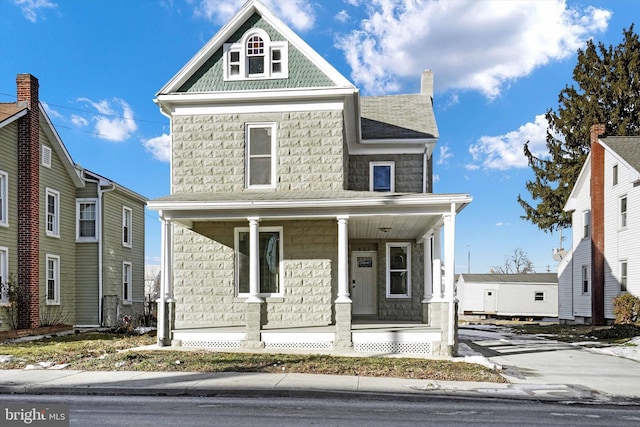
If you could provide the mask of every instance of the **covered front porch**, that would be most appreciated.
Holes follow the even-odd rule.
[[[207,194],[196,200],[193,195],[176,195],[148,204],[160,211],[162,224],[162,289],[159,301],[158,344],[202,348],[289,351],[350,351],[375,354],[453,355],[456,347],[456,305],[454,284],[455,220],[457,213],[472,200],[467,195],[391,194],[346,191],[326,193],[272,193],[267,201],[262,194]],[[181,264],[201,267],[181,272],[179,293],[174,294],[174,235],[178,226],[198,239],[201,251],[227,251],[221,261],[215,261],[226,273],[215,276],[207,266],[212,264],[205,255],[193,261],[196,246],[190,245],[191,257],[180,254]],[[265,262],[272,255],[278,284],[269,295],[264,292],[261,276]],[[373,292],[361,292],[363,284],[354,273],[354,265],[368,267],[374,264]],[[263,236],[275,235],[277,244],[271,253],[263,255]],[[240,290],[237,259],[244,257],[245,287]],[[245,234],[247,252],[238,253],[238,230]],[[184,248],[190,244],[182,230],[179,245]],[[203,289],[217,296],[203,297],[193,294]],[[369,260],[367,254],[378,255],[378,262]],[[233,259],[236,263],[234,291]],[[400,258],[399,265],[392,265],[394,258]],[[176,322],[176,309],[182,318]]]

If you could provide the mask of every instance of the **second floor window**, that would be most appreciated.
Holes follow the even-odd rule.
[[[97,239],[97,201],[94,199],[89,199],[85,200],[77,200],[76,205],[77,227],[77,240],[89,240],[93,241]]]
[[[57,191],[50,189],[46,189],[46,234],[50,236],[59,237],[59,215],[60,195]]]
[[[583,214],[583,238],[588,238],[590,235],[590,211],[584,211]]]
[[[618,165],[616,164],[617,165],[613,165],[612,172],[612,180],[613,186],[617,185],[618,183]]]
[[[224,81],[241,80],[288,78],[288,43],[284,41],[272,41],[267,33],[260,29],[251,29],[236,43],[227,43],[223,45]]]
[[[122,242],[123,246],[130,247],[132,246],[132,210],[127,207],[123,207],[122,228],[123,238]]]
[[[0,171],[0,225],[8,225],[8,175],[6,172]]]
[[[273,123],[269,124],[246,124],[246,182],[248,188],[273,188],[275,185],[276,173],[276,158],[275,154],[276,144],[276,125]]]
[[[628,197],[624,196],[620,198],[620,227],[622,228],[626,228],[627,226],[627,198]]]
[[[370,191],[383,192],[395,192],[395,164],[392,162],[370,162]]]

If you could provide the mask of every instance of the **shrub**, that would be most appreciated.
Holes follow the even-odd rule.
[[[7,303],[0,308],[5,312],[5,317],[10,329],[14,330],[18,329],[18,315],[20,308],[28,303],[29,296],[25,289],[19,286],[13,274],[10,275],[6,283],[0,283],[0,292],[7,296]]]
[[[640,299],[628,293],[625,293],[614,298],[613,305],[613,311],[616,317],[615,323],[619,324],[629,324],[637,322],[640,311]]]

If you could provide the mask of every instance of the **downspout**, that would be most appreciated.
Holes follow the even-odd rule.
[[[427,168],[427,164],[428,156],[426,147],[423,156],[423,193],[427,193],[427,174],[428,172]]]
[[[103,194],[114,190],[115,186],[112,184],[108,184],[104,181],[99,179],[98,180],[87,178],[84,170],[82,170],[83,179],[89,182],[97,183],[98,189],[98,205],[97,212],[99,216],[99,222],[100,226],[98,242],[98,294],[99,316],[99,325],[103,327],[103,249],[103,239],[104,231],[103,233],[104,224],[102,212]],[[103,190],[103,186],[109,186],[111,187]]]

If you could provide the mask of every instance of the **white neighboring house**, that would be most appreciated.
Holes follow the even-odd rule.
[[[462,315],[476,315],[498,317],[558,317],[558,282],[556,273],[530,273],[528,274],[459,274],[457,281],[457,293],[459,300],[458,312]]]
[[[624,291],[640,297],[640,226],[638,214],[640,209],[640,137],[601,137],[605,130],[604,125],[594,125],[591,130],[591,151],[587,158],[564,209],[572,213],[572,246],[558,266],[559,289],[559,319],[561,323],[588,323],[597,324],[612,323],[615,318],[613,311],[613,299]]]

